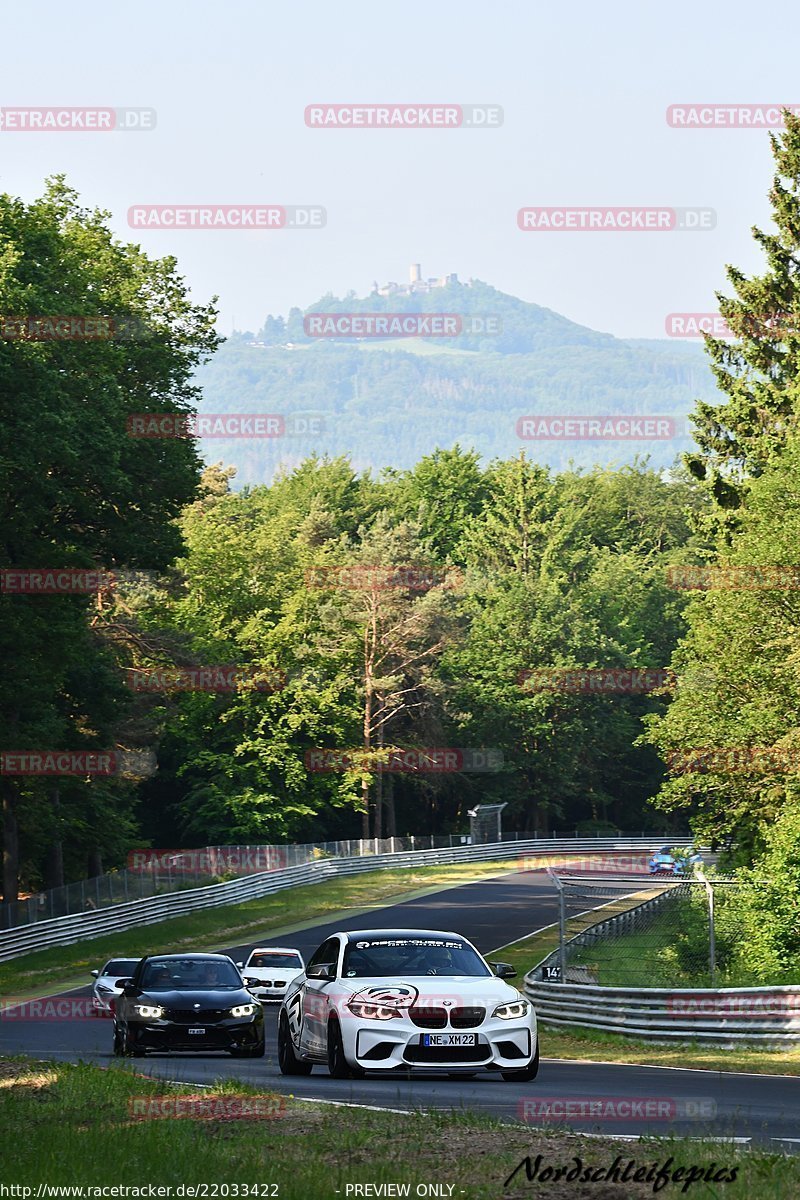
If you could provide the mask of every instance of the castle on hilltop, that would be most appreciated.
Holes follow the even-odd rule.
[[[391,281],[383,285],[374,282],[372,292],[381,296],[408,295],[419,293],[427,293],[435,289],[449,286],[458,282],[457,274],[453,273],[440,278],[435,278],[422,279],[421,264],[411,264],[410,269],[410,282],[403,286]]]

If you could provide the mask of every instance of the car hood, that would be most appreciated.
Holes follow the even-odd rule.
[[[521,997],[518,989],[495,977],[444,976],[424,977],[409,976],[392,978],[378,977],[343,978],[337,982],[350,998],[358,997],[366,1002],[415,1006],[448,1007],[452,1004],[474,1006],[482,1005],[487,1006],[517,1001]]]
[[[134,1003],[148,1003],[168,1009],[189,1009],[199,1005],[201,1009],[223,1009],[247,1003],[258,1003],[246,988],[239,989],[202,989],[192,990],[186,989],[156,990],[145,992],[134,998]]]

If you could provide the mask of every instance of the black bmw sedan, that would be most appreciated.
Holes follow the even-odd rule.
[[[204,954],[149,955],[140,961],[132,977],[119,980],[116,986],[122,993],[116,1004],[113,1050],[116,1055],[144,1056],[147,1051],[226,1051],[236,1057],[263,1057],[265,1049],[264,1019],[262,1006],[250,993],[233,961],[224,955]]]

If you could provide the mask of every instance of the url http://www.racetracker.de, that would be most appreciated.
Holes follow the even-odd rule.
[[[263,1200],[280,1196],[279,1185],[273,1182],[260,1181],[244,1183],[209,1183],[166,1185],[147,1184],[133,1185],[59,1185],[40,1183],[36,1186],[19,1184],[0,1184],[0,1200],[4,1197],[12,1197],[16,1200],[24,1200],[72,1197],[76,1200],[100,1200],[117,1197],[150,1198],[162,1198],[174,1197],[180,1200],[218,1200],[222,1198],[251,1198]]]

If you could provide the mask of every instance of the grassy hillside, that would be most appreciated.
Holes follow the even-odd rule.
[[[648,453],[654,466],[669,466],[691,443],[684,422],[696,398],[712,399],[715,387],[701,345],[669,341],[623,340],[585,328],[549,310],[502,293],[484,283],[452,284],[420,296],[324,297],[304,312],[436,312],[497,318],[501,333],[485,337],[366,339],[311,338],[304,333],[303,312],[294,308],[287,320],[270,317],[256,334],[235,334],[201,373],[205,412],[314,413],[318,418],[317,429],[274,440],[210,440],[203,444],[206,457],[236,464],[239,484],[269,479],[280,461],[294,463],[312,453],[351,454],[356,467],[409,466],[436,447],[471,446],[487,458],[513,455],[524,447],[532,458],[562,469],[570,460],[581,465],[624,463]],[[523,441],[516,435],[517,418],[530,415],[670,415],[680,423],[682,435],[667,441]]]

